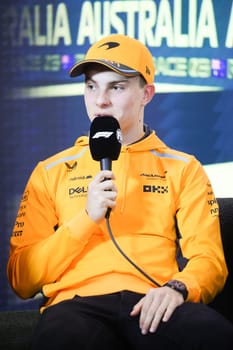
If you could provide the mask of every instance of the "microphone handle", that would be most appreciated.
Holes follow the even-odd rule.
[[[109,158],[102,158],[100,162],[100,166],[101,170],[112,170],[112,160]],[[111,208],[108,208],[106,214],[105,213],[105,218],[109,219],[111,211]],[[107,178],[105,179],[104,180],[104,181],[108,179]]]
[[[109,158],[103,158],[102,160],[101,158],[100,165],[101,170],[112,170],[112,160]]]

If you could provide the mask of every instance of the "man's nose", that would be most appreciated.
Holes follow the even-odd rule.
[[[99,106],[107,106],[111,104],[110,99],[108,93],[105,91],[99,91],[98,95],[96,99],[96,104]]]

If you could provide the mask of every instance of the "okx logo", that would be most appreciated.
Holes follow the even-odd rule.
[[[143,188],[143,192],[155,193],[164,194],[168,193],[168,186],[152,185],[144,185]]]

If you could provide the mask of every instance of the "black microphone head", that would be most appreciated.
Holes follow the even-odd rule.
[[[122,139],[120,126],[118,120],[111,116],[99,116],[94,119],[91,124],[90,131],[89,143],[91,154],[93,159],[97,161],[107,158],[111,160],[117,160],[120,154],[121,146]]]

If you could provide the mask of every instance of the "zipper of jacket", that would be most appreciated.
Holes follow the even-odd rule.
[[[125,149],[125,152],[122,153],[123,157],[123,164],[122,169],[123,169],[121,177],[122,189],[122,201],[120,211],[121,215],[124,212],[126,200],[127,185],[128,177],[127,177],[129,166],[129,152],[130,148],[128,145]]]

